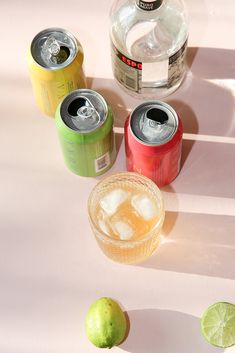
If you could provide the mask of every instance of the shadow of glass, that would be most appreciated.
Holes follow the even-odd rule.
[[[223,352],[223,349],[214,347],[207,343],[200,332],[200,319],[194,316],[175,311],[155,309],[146,309],[142,310],[134,310],[128,311],[128,314],[130,322],[130,331],[127,338],[119,347],[126,352],[137,353],[159,352],[162,353],[200,353],[204,352],[209,353]]]
[[[165,237],[166,237],[170,236],[171,232],[174,227],[175,224],[177,220],[177,215],[179,215],[175,212],[173,212],[165,211],[165,218],[162,230],[163,242],[165,241]]]
[[[162,233],[163,239],[171,234],[171,232],[173,229],[177,220],[178,213],[176,212],[169,212],[166,208],[165,211],[165,219],[163,224]],[[164,204],[166,204],[165,200],[164,200],[167,195],[167,193],[170,193],[171,195],[171,201],[173,197],[173,201],[176,208],[178,208],[178,200],[177,195],[174,190],[171,184],[161,188]]]
[[[189,213],[182,213],[168,212],[168,223],[172,221],[175,225],[171,227],[171,234],[164,238],[161,244],[155,254],[145,262],[140,265],[144,267],[183,273],[190,273],[222,278],[235,279],[235,262],[234,231],[234,217],[213,215],[208,215]],[[177,222],[174,221],[177,216]]]

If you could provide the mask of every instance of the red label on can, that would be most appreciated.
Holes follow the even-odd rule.
[[[126,162],[127,170],[137,172],[146,176],[151,179],[160,187],[171,183],[175,179],[179,172],[180,168],[183,129],[181,120],[178,116],[178,124],[177,131],[170,140],[163,144],[159,145],[148,145],[136,138],[131,129],[130,124],[130,116],[127,117],[125,124],[125,142]]]

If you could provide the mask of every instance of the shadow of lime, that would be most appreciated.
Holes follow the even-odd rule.
[[[118,347],[124,351],[132,353],[153,353],[155,352],[164,353],[221,353],[225,350],[212,346],[206,342],[200,331],[200,319],[194,316],[176,311],[153,309],[145,309],[141,310],[136,310],[128,311],[127,313],[130,325],[128,334],[126,340]]]

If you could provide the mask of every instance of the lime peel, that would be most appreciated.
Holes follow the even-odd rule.
[[[124,313],[118,303],[112,299],[107,297],[102,297],[92,304],[87,313],[86,318],[86,333],[88,338],[96,347],[103,348],[111,348],[120,344],[124,339],[126,335],[127,328],[127,324],[126,317]]]

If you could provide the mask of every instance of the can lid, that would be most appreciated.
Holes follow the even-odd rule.
[[[108,111],[108,107],[103,97],[98,93],[92,90],[88,89],[79,89],[72,92],[65,97],[61,104],[60,112],[63,122],[70,128],[75,131],[82,133],[87,133],[95,130],[101,126],[105,121],[107,117]]]
[[[69,65],[74,59],[78,51],[77,42],[75,38],[72,34],[65,30],[61,28],[50,28],[42,31],[37,34],[34,38],[31,44],[31,52],[32,56],[37,63],[41,66],[47,69],[54,70],[63,68]]]
[[[178,126],[178,117],[176,113],[173,108],[169,105],[163,102],[159,101],[149,101],[151,102],[146,102],[140,105],[131,113],[130,120],[130,128],[136,138],[146,145],[161,145],[167,142],[172,139],[177,130]]]

